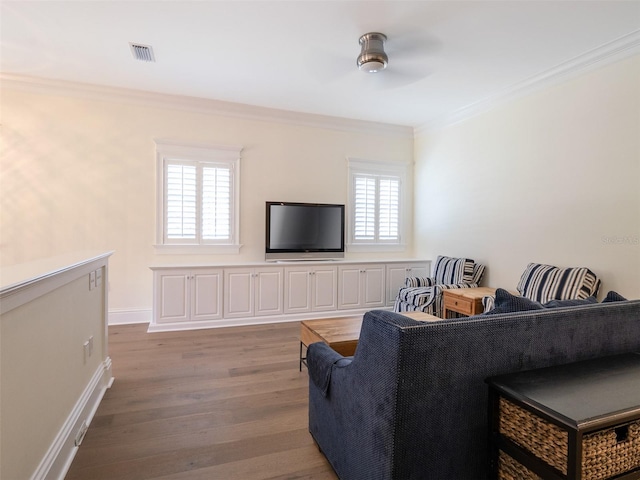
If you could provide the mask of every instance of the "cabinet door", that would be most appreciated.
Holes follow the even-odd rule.
[[[191,275],[191,287],[192,293],[191,297],[192,301],[191,316],[191,320],[210,320],[222,318],[222,270],[205,270],[207,271],[195,272]]]
[[[313,311],[325,311],[337,309],[337,284],[336,286],[337,271],[336,267],[315,267],[311,273],[312,280],[311,284],[312,288],[311,298]]]
[[[155,304],[154,321],[157,323],[165,323],[186,321],[190,320],[190,309],[189,282],[190,272],[186,270],[172,270],[168,271],[158,271],[154,272],[154,285]]]
[[[399,289],[405,286],[405,278],[412,277],[426,277],[430,275],[429,264],[424,262],[420,262],[418,263],[394,264],[387,265],[387,305],[394,305]]]
[[[284,290],[284,313],[305,313],[311,311],[311,286],[312,272],[307,268],[292,267],[285,269]]]
[[[365,308],[372,308],[384,306],[385,304],[386,287],[385,282],[385,265],[381,264],[382,265],[372,265],[361,269],[361,300],[360,305]]]
[[[254,295],[253,282],[253,269],[231,269],[224,272],[224,318],[245,317],[253,316]]]
[[[256,316],[283,314],[283,268],[269,268],[267,269],[257,269],[254,274],[254,286],[255,290],[254,295],[255,301],[254,308],[254,312]]]
[[[352,309],[359,308],[361,305],[362,290],[361,275],[361,267],[357,266],[339,267],[338,288],[338,309]]]
[[[338,309],[348,309],[371,308],[380,307],[385,305],[385,264],[378,265],[359,265],[340,267],[339,272],[338,305]]]

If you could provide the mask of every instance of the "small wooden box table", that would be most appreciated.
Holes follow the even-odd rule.
[[[449,289],[443,290],[443,318],[447,319],[447,312],[451,311],[470,316],[483,313],[484,309],[482,302],[482,298],[486,296],[491,296],[495,295],[496,288],[482,287],[470,288]]]
[[[489,387],[489,402],[491,458],[490,463],[491,478],[508,479],[546,479],[563,480],[640,479],[640,354],[630,353],[494,377],[487,380]]]
[[[315,342],[323,342],[330,346],[335,351],[344,356],[350,356],[354,355],[357,345],[363,320],[363,315],[358,316],[351,316],[312,320],[302,321],[300,335],[300,371],[303,364],[306,364],[306,357],[303,357],[303,348]],[[403,315],[419,321],[438,321],[442,319],[432,315],[421,312],[402,312]]]

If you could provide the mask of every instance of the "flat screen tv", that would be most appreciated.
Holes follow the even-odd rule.
[[[307,260],[322,259],[327,260],[344,258],[345,206],[337,204],[297,203],[289,202],[266,202],[266,250],[265,257],[267,261],[290,260]]]

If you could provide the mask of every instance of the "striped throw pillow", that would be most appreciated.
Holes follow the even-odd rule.
[[[485,265],[484,265],[476,263],[474,265],[473,275],[471,281],[471,283],[478,285],[480,282],[483,276],[485,268]]]
[[[438,256],[436,260],[433,277],[436,285],[449,284],[471,283],[474,277],[474,262],[472,259],[448,257],[444,256]]]
[[[597,294],[600,282],[596,275],[587,268],[583,267],[566,268],[562,269],[554,266],[534,263],[530,263],[525,270],[517,286],[517,290],[526,298],[542,303],[546,303],[552,300],[584,299]]]

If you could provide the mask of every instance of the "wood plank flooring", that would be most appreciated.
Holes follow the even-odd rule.
[[[254,326],[161,333],[146,333],[147,324],[109,327],[109,349],[113,364],[114,385],[106,392],[65,480],[131,480],[162,479],[251,480],[338,479],[308,433],[308,374],[298,370],[300,324],[294,322]]]

